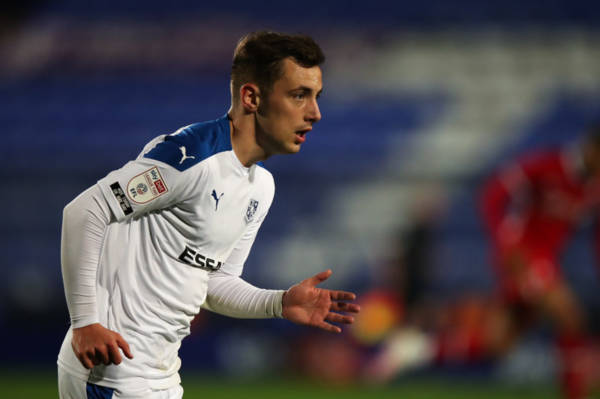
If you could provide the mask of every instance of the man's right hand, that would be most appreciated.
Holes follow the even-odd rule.
[[[75,354],[85,368],[90,369],[96,365],[102,363],[106,365],[113,364],[117,365],[121,363],[122,359],[119,349],[120,348],[129,359],[133,358],[128,344],[118,333],[105,328],[97,322],[95,324],[73,329],[72,346]]]

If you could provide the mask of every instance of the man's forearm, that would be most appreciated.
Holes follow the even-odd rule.
[[[282,304],[283,290],[271,290],[258,288],[246,282],[239,277],[220,272],[217,272],[211,276],[209,281],[207,298],[203,307],[214,312],[231,317],[242,318],[278,318],[282,317]]]

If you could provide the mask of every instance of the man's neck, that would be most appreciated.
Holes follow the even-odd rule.
[[[230,127],[232,148],[239,161],[245,166],[249,167],[255,163],[262,161],[268,158],[267,154],[261,146],[257,143],[256,136],[255,115],[241,112],[235,112],[232,106],[228,112],[228,115]]]

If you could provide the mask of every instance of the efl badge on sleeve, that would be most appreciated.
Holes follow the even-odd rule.
[[[157,167],[154,167],[136,176],[129,181],[127,188],[128,197],[134,202],[139,204],[143,204],[155,199],[169,191]]]
[[[116,182],[112,184],[111,183],[110,187],[121,208],[125,215],[128,215],[134,212],[129,201],[126,197],[119,183]]]
[[[258,207],[259,202],[257,200],[251,199],[250,200],[248,207],[246,211],[245,218],[246,223],[250,223],[253,219]]]

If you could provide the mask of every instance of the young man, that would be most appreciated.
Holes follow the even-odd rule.
[[[321,119],[317,100],[322,89],[320,64],[325,60],[322,51],[310,37],[258,32],[244,37],[235,49],[231,77],[232,104],[227,114],[219,119],[187,126],[170,135],[157,137],[146,146],[137,159],[110,173],[71,202],[64,210],[62,244],[62,266],[65,291],[72,324],[65,338],[58,359],[60,398],[181,398],[178,351],[181,341],[190,331],[190,323],[201,307],[232,317],[253,318],[283,317],[293,322],[339,333],[340,328],[330,323],[353,323],[353,317],[343,312],[358,312],[358,305],[346,302],[355,298],[353,293],[320,289],[315,286],[332,275],[330,270],[318,274],[284,291],[259,289],[241,280],[240,275],[259,228],[267,213],[274,195],[273,177],[259,162],[273,155],[298,152],[312,126]]]
[[[555,323],[557,332],[557,345],[562,363],[562,386],[565,398],[578,399],[586,397],[586,386],[592,372],[590,359],[591,347],[587,337],[583,311],[575,295],[560,271],[560,257],[573,232],[585,221],[597,221],[600,204],[600,124],[590,128],[587,136],[582,142],[553,151],[542,151],[527,155],[494,175],[485,186],[481,200],[483,215],[492,239],[501,295],[506,313],[496,332],[495,351],[499,354],[510,348],[521,333],[540,315],[547,316]],[[600,249],[600,230],[597,230],[596,249]]]

